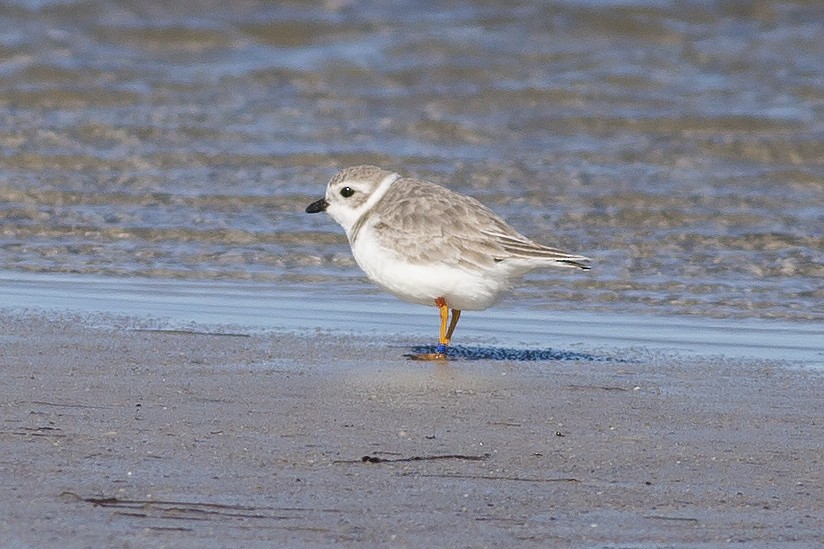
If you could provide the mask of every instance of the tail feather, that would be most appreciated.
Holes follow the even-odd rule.
[[[552,261],[560,266],[573,267],[588,271],[590,267],[587,263],[590,259],[584,256],[570,253],[560,249],[547,246],[537,243],[519,235],[519,237],[497,233],[498,234],[491,234],[504,251],[511,255],[512,258],[537,259]]]
[[[574,267],[578,268],[582,270],[590,270],[591,266],[587,264],[583,263],[579,261],[567,260],[562,260],[558,262],[567,266]],[[586,258],[587,262],[590,259]]]

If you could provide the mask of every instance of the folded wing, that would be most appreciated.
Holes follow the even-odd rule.
[[[415,181],[413,185],[403,179],[395,182],[377,206],[374,224],[375,234],[382,246],[395,250],[411,263],[424,264],[438,263],[458,266],[472,270],[485,270],[503,262],[510,262],[521,270],[548,265],[589,269],[588,258],[534,242],[516,231],[499,216],[475,199],[427,182]]]

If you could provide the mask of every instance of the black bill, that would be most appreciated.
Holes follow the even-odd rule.
[[[325,199],[320,199],[310,204],[306,209],[306,213],[316,213],[320,212],[325,211],[329,204]]]

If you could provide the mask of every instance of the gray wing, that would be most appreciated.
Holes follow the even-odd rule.
[[[377,238],[383,246],[398,250],[414,263],[440,263],[482,270],[500,262],[521,260],[544,261],[548,264],[588,269],[587,258],[535,243],[516,231],[494,212],[473,198],[458,194],[432,183],[407,179],[396,181],[375,208],[380,217],[375,224]]]

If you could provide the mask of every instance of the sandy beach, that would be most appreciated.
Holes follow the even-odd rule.
[[[6,312],[2,314],[2,438],[0,545],[7,547],[167,547],[312,545],[485,546],[696,546],[726,543],[809,545],[824,542],[824,491],[821,419],[824,415],[824,384],[819,370],[754,361],[642,358],[624,362],[551,361],[515,362],[486,360],[420,364],[403,358],[405,340],[386,342],[329,333],[305,334],[143,329],[129,319]]]

